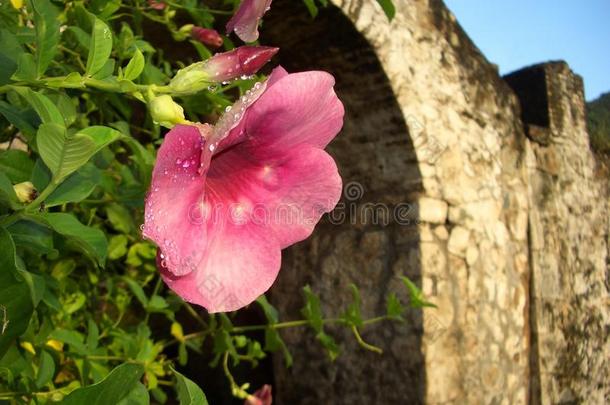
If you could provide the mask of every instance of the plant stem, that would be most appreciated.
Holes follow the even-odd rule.
[[[238,386],[233,377],[229,369],[228,364],[229,353],[228,351],[224,353],[223,360],[223,367],[224,373],[230,383],[233,396],[242,399],[246,399],[249,394],[245,390]]]
[[[36,199],[29,204],[25,209],[25,212],[31,212],[37,209],[52,192],[56,189],[59,184],[56,180],[52,179],[45,189],[38,195]]]
[[[351,328],[359,344],[364,348],[371,351],[381,354],[383,353],[383,350],[380,348],[370,344],[364,341],[361,336],[356,326],[354,325],[353,324]]]

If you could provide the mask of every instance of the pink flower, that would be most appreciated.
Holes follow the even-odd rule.
[[[254,74],[272,58],[277,52],[279,48],[261,46],[242,46],[227,52],[216,54],[208,60],[192,64],[178,71],[169,85],[175,93],[191,93],[197,91],[213,82],[222,82],[245,76],[250,76]]]
[[[259,35],[258,30],[258,25],[262,17],[270,8],[272,0],[243,0],[240,5],[237,11],[229,21],[226,26],[227,34],[234,31],[239,38],[245,42],[252,42],[257,40]]]
[[[252,395],[248,396],[243,405],[272,405],[272,389],[271,385],[266,384],[257,391]]]
[[[157,10],[163,10],[166,6],[166,5],[163,1],[153,0],[148,0],[148,3],[151,8]]]
[[[223,43],[223,39],[217,31],[213,29],[204,28],[195,26],[191,31],[191,37],[204,44],[215,48],[220,47]]]
[[[323,214],[334,208],[341,194],[342,183],[334,160],[323,150],[342,127],[344,110],[333,89],[335,79],[325,72],[313,71],[290,74],[280,67],[275,69],[267,81],[256,85],[225,114],[214,127],[204,124],[193,126],[177,125],[166,136],[159,150],[149,193],[146,200],[143,235],[159,245],[158,264],[163,278],[169,287],[185,300],[205,307],[210,312],[233,311],[252,302],[272,285],[280,269],[282,249],[308,237]]]

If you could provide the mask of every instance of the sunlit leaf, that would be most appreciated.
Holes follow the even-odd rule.
[[[109,27],[101,20],[97,18],[95,18],[92,31],[88,57],[86,67],[86,74],[90,76],[95,74],[102,69],[109,59],[112,49],[112,34]]]

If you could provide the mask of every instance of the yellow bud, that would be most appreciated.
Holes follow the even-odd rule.
[[[33,346],[30,342],[25,341],[20,343],[20,346],[27,351],[34,355],[36,355],[36,352]]]
[[[23,1],[21,0],[11,0],[11,2],[12,6],[16,9],[19,9],[23,7]]]
[[[183,328],[182,327],[180,323],[174,322],[171,326],[171,335],[175,337],[179,342],[184,342]]]
[[[153,98],[149,103],[149,110],[152,117],[153,121],[167,128],[172,128],[174,125],[186,122],[183,109],[180,105],[173,101],[172,97],[168,95],[164,95]]]
[[[23,203],[28,203],[34,200],[37,196],[37,192],[34,186],[31,182],[27,181],[14,185],[13,187],[19,201]]]
[[[52,348],[56,351],[61,352],[63,351],[63,342],[53,339],[49,339],[46,343],[46,345]]]

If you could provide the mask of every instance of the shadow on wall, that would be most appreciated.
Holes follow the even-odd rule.
[[[336,78],[336,90],[346,109],[344,129],[327,149],[337,161],[344,183],[344,195],[336,210],[319,224],[311,238],[285,251],[283,257],[283,268],[270,296],[284,320],[298,319],[304,302],[299,290],[307,283],[320,295],[327,317],[335,317],[351,300],[349,284],[355,283],[362,292],[363,316],[370,317],[385,313],[385,300],[389,292],[396,291],[404,304],[409,299],[397,276],[406,275],[419,285],[421,281],[419,238],[414,204],[422,186],[411,134],[389,82],[373,49],[337,7],[322,8],[317,18],[312,21],[302,1],[276,0],[266,17],[262,33],[262,43],[280,47],[279,61],[288,71],[323,70],[331,72]],[[363,330],[364,339],[385,349],[383,355],[365,351],[346,330],[328,328],[342,347],[342,353],[334,363],[330,361],[310,330],[292,329],[284,332],[283,336],[294,357],[293,368],[285,369],[281,355],[274,359],[276,402],[280,404],[334,404],[423,403],[426,383],[421,340],[423,328],[421,311],[409,310],[405,324],[383,323]]]

